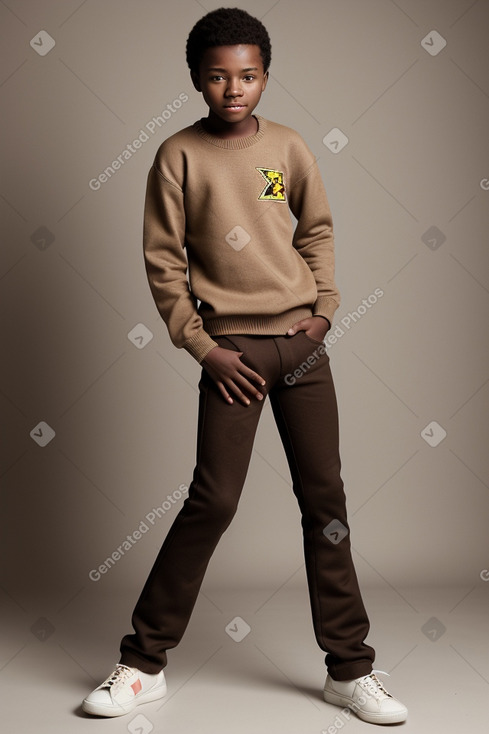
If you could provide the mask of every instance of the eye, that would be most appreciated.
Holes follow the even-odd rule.
[[[247,75],[243,78],[248,81],[252,81],[256,78],[252,75]]]

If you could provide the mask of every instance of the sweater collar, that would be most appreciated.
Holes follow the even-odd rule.
[[[218,147],[228,149],[236,150],[250,147],[261,140],[264,137],[266,128],[266,120],[259,115],[253,115],[258,122],[258,129],[256,133],[250,136],[227,139],[218,137],[207,132],[202,125],[202,119],[195,122],[193,126],[198,135],[204,140]]]

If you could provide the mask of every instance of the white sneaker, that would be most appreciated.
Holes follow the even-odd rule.
[[[129,713],[138,705],[164,697],[167,689],[163,670],[156,674],[148,674],[138,670],[118,663],[112,674],[83,700],[82,709],[87,713],[95,715],[110,717],[120,716]]]
[[[408,711],[404,705],[387,692],[382,683],[375,674],[377,672],[381,673],[384,671],[374,671],[370,674],[350,681],[335,681],[328,674],[324,689],[324,697],[325,701],[332,704],[349,708],[354,711],[359,718],[369,723],[382,724],[400,723],[406,720]]]

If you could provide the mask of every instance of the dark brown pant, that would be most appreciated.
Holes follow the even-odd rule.
[[[309,338],[303,331],[293,336],[266,337],[233,335],[214,338],[220,346],[243,352],[242,361],[266,379],[264,391],[268,394],[286,454],[302,518],[305,561],[314,628],[318,644],[326,654],[326,664],[332,677],[338,680],[347,680],[371,673],[375,651],[364,642],[369,626],[352,560],[343,486],[340,473],[337,405],[328,357],[323,346]],[[154,674],[167,665],[166,651],[177,645],[186,629],[210,559],[220,538],[234,516],[248,469],[256,430],[264,401],[252,400],[251,405],[227,404],[206,371],[202,370],[200,384],[197,461],[188,497],[169,531],[135,607],[132,618],[135,633],[122,638],[120,662]]]

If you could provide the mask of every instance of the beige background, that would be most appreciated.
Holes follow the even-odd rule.
[[[3,56],[0,92],[2,107],[2,176],[0,204],[3,225],[0,282],[2,361],[0,396],[2,419],[2,605],[18,611],[22,629],[39,618],[63,625],[63,609],[120,592],[126,600],[119,626],[127,632],[128,614],[180,504],[173,505],[98,582],[88,577],[165,498],[190,481],[195,452],[198,364],[171,345],[147,287],[141,248],[142,212],[146,175],[160,141],[207,113],[200,96],[192,89],[183,51],[188,32],[200,16],[221,3],[203,2],[8,0],[0,4]],[[409,589],[418,585],[458,587],[445,603],[448,610],[468,593],[487,593],[483,571],[489,567],[488,365],[489,263],[487,235],[489,220],[489,99],[487,38],[489,10],[488,0],[330,0],[235,2],[263,20],[272,37],[271,79],[257,112],[299,130],[318,158],[333,211],[337,245],[337,281],[343,296],[337,326],[379,287],[385,293],[330,349],[340,408],[341,445],[356,564],[363,588],[380,587],[407,607],[419,607]],[[202,593],[217,606],[222,589],[256,587],[256,608],[293,584],[304,584],[299,517],[271,411],[265,408],[239,512],[212,560]],[[184,92],[190,98],[96,191],[88,185],[139,135],[141,130]],[[29,435],[43,420],[56,432],[44,448]],[[335,127],[350,141],[334,154],[322,140]],[[140,323],[154,335],[141,349],[127,335]],[[56,43],[44,57],[29,45],[32,40],[45,50],[44,29]],[[425,48],[438,49],[434,29],[447,43],[435,56]]]

